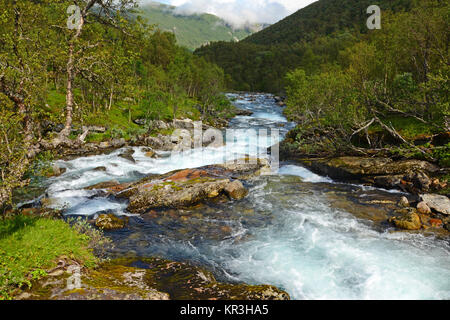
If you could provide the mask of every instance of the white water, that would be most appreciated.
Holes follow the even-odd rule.
[[[194,261],[202,261],[230,279],[256,284],[263,283],[273,284],[287,290],[293,299],[450,299],[450,253],[448,241],[402,232],[377,232],[370,222],[359,220],[349,213],[332,208],[325,194],[317,191],[305,192],[306,183],[333,184],[331,179],[319,176],[300,166],[287,164],[280,168],[278,176],[260,178],[254,185],[244,205],[270,218],[270,222],[257,226],[246,225],[244,221],[232,222],[234,238],[221,241],[206,241],[199,243],[168,238],[161,242],[150,242],[147,249],[151,252],[157,252],[170,258],[181,256]],[[233,154],[255,154],[255,140],[244,135],[226,147],[195,150],[158,159],[147,158],[140,148],[135,148],[134,158],[136,163],[117,157],[121,150],[105,155],[80,158],[69,161],[59,161],[60,165],[67,168],[67,172],[62,176],[48,180],[47,194],[54,202],[53,207],[67,206],[66,214],[89,216],[104,210],[111,210],[120,215],[125,213],[126,203],[98,195],[96,191],[87,191],[82,188],[101,182],[111,180],[132,181],[151,173],[165,173],[173,170],[222,163]],[[235,96],[237,106],[256,112],[250,117],[236,117],[231,126],[235,128],[250,128],[279,127],[284,135],[290,126],[270,97],[258,96],[256,101],[250,101],[251,96]],[[105,167],[106,171],[92,171],[99,166]],[[229,210],[240,211],[229,204]],[[275,141],[266,142],[268,146]]]

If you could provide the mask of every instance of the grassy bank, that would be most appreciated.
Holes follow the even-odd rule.
[[[88,268],[94,266],[97,261],[90,246],[91,236],[81,233],[76,228],[71,226],[63,220],[18,215],[11,218],[4,218],[0,220],[0,299],[10,299],[16,289],[26,286],[30,287],[33,281],[46,276],[48,270],[56,266],[57,258],[64,256],[77,261]]]

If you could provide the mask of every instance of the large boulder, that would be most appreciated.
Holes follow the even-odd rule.
[[[416,160],[407,160],[395,161],[389,158],[342,157],[327,159],[302,159],[301,162],[314,171],[322,175],[328,176],[334,179],[346,181],[352,181],[366,183],[374,185],[378,187],[390,189],[398,189],[416,194],[426,192],[428,192],[432,184],[432,180],[429,176],[439,171],[439,167],[426,161]]]
[[[138,187],[137,192],[130,197],[130,202],[127,210],[133,213],[144,213],[150,209],[161,208],[171,208],[188,207],[205,200],[219,196],[230,181],[229,179],[218,179],[206,177],[208,178],[194,179],[183,181],[168,181],[152,182]]]
[[[241,199],[246,196],[248,192],[240,181],[235,179],[249,178],[262,173],[262,169],[267,165],[267,161],[261,160],[257,160],[253,163],[229,163],[218,165],[211,165],[196,169],[192,169],[180,170],[160,175],[150,175],[136,183],[120,185],[108,188],[109,192],[113,193],[116,197],[121,198],[129,199],[129,203],[128,210],[133,213],[137,213],[142,214],[152,209],[165,208],[177,208],[190,207],[197,204],[220,196],[226,194],[233,199]]]
[[[446,215],[450,215],[450,199],[447,197],[442,195],[432,194],[422,194],[421,197],[422,201],[430,208],[439,213]]]

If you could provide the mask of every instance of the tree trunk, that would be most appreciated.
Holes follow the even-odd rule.
[[[75,59],[74,52],[75,43],[79,37],[81,33],[84,23],[84,19],[83,14],[80,18],[80,21],[75,34],[70,41],[69,45],[68,56],[68,60],[66,68],[67,75],[66,98],[66,117],[65,128],[61,132],[61,136],[68,137],[71,131],[73,115],[74,98],[73,91],[73,84],[76,74],[74,66]]]

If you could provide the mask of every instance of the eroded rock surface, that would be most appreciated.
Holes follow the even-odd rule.
[[[33,285],[31,290],[23,291],[18,298],[25,299],[76,300],[205,300],[289,300],[289,294],[273,286],[263,285],[233,284],[218,282],[211,273],[201,268],[184,263],[175,262],[157,258],[149,258],[147,259],[121,259],[106,263],[93,270],[83,270],[80,275],[80,284],[75,288],[67,286],[73,273],[67,268],[56,269],[46,278]]]
[[[180,170],[160,175],[150,175],[136,183],[119,185],[115,185],[106,190],[119,198],[124,198],[129,200],[129,205],[127,209],[129,212],[142,214],[152,209],[169,208],[182,208],[192,206],[202,202],[226,195],[232,199],[239,200],[247,196],[248,191],[239,179],[247,179],[263,173],[268,167],[267,161],[255,159],[255,161],[241,162],[207,166],[201,168]]]
[[[334,179],[346,181],[355,181],[374,185],[378,187],[389,189],[397,189],[416,194],[430,191],[433,181],[430,176],[438,172],[440,168],[433,164],[426,161],[414,160],[405,160],[397,161],[387,158],[344,157],[340,157],[329,159],[300,159],[302,163],[314,171],[322,175],[328,176]]]

